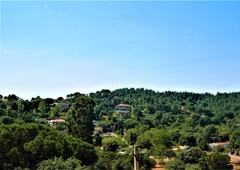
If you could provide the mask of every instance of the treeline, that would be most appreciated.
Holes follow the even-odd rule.
[[[218,115],[221,117],[225,117],[226,116],[231,117],[240,113],[240,103],[239,105],[240,97],[240,92],[230,93],[218,93],[215,95],[209,93],[205,93],[201,94],[200,93],[180,92],[173,92],[169,91],[165,92],[156,92],[152,90],[140,89],[136,89],[132,88],[130,89],[124,88],[126,89],[119,89],[111,92],[110,90],[102,90],[95,93],[89,93],[90,97],[94,98],[97,104],[96,109],[97,115],[111,115],[114,108],[117,104],[122,103],[130,104],[133,107],[141,110],[147,113],[152,114],[158,111],[162,111],[175,113],[180,112],[187,111],[205,115],[213,116]]]
[[[13,169],[17,167],[21,168],[40,169],[44,167],[53,167],[61,161],[63,167],[68,166],[72,169],[77,169],[81,167],[92,169],[133,169],[133,162],[132,145],[137,144],[141,153],[138,158],[140,160],[142,169],[151,169],[155,164],[154,160],[149,158],[150,155],[163,162],[167,157],[170,161],[165,166],[169,169],[218,169],[218,165],[213,162],[225,162],[219,167],[225,167],[225,169],[231,169],[229,162],[229,157],[223,153],[240,154],[240,92],[228,93],[218,93],[214,95],[209,93],[171,92],[156,92],[152,90],[127,88],[112,91],[103,89],[94,93],[84,94],[77,92],[56,99],[36,97],[30,100],[24,100],[15,95],[4,96],[0,95],[0,169]],[[103,132],[113,132],[119,136],[108,139],[104,138],[102,132],[93,134],[94,127],[93,120],[97,120],[97,126],[103,128]],[[130,111],[121,116],[114,108],[121,103],[130,105]],[[228,148],[218,147],[210,147],[209,143],[215,142],[229,142]],[[66,121],[49,127],[47,120],[60,118]],[[175,151],[171,150],[173,146],[179,147],[185,145],[191,147],[186,151],[181,150]],[[206,152],[219,152],[215,154],[206,154]]]

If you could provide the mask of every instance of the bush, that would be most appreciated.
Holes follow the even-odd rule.
[[[104,145],[105,145],[110,142],[114,142],[113,141],[117,142],[120,147],[127,147],[128,145],[125,140],[124,140],[120,137],[113,137],[111,138],[103,138],[102,143]]]
[[[177,158],[174,159],[168,162],[167,163],[165,167],[166,170],[185,170],[185,165],[183,161]]]
[[[228,162],[230,161],[230,157],[228,155],[220,153],[213,153],[209,155],[208,155],[207,159],[206,159],[208,167],[211,170],[223,169],[226,170],[231,169],[234,167]]]
[[[200,149],[196,147],[194,147],[190,149],[186,151],[184,151],[181,155],[181,160],[185,162],[183,163],[191,163],[189,164],[199,163],[199,158],[204,157],[205,155],[205,153]]]
[[[116,141],[112,141],[112,142],[107,143],[104,145],[104,149],[107,151],[113,152],[117,152],[116,151],[118,148],[118,143]]]
[[[73,157],[71,157],[66,160],[65,161],[62,157],[56,158],[58,157],[54,157],[54,158],[42,161],[42,162],[38,164],[38,168],[36,169],[41,170],[67,170],[80,169],[81,167],[81,161]]]

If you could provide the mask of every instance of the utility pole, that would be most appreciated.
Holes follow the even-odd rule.
[[[139,170],[139,163],[137,159],[138,151],[138,146],[136,145],[134,145],[134,170]]]

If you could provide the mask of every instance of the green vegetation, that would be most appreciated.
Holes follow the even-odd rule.
[[[70,130],[70,133],[79,138],[87,142],[92,143],[92,134],[94,129],[94,125],[92,121],[95,119],[93,111],[94,110],[95,102],[90,98],[86,98],[88,97],[80,96],[74,104],[72,110],[72,119],[71,126],[68,127],[72,130]]]
[[[127,142],[124,140],[122,139],[124,138],[118,137],[112,137],[110,138],[104,138],[102,142],[102,144],[103,146],[109,143],[111,143],[115,141],[118,145],[119,146],[123,148],[128,146]]]
[[[74,157],[73,158],[71,157],[66,160],[65,161],[62,157],[56,158],[58,157],[54,157],[54,158],[46,160],[43,161],[39,164],[37,169],[40,170],[57,170],[55,169],[61,170],[59,169],[66,170],[74,170],[72,169],[78,170],[82,169],[81,162],[82,161],[80,161]]]
[[[24,124],[20,125],[16,124],[6,125],[0,125],[0,148],[1,152],[0,157],[0,169],[14,169],[14,167],[32,168],[36,167],[38,163],[44,160],[55,157],[62,157],[66,159],[73,157],[81,161],[83,165],[88,165],[96,162],[98,158],[93,146],[88,143],[58,131],[52,128],[45,125],[39,125],[35,123],[28,124]]]
[[[66,98],[60,97],[56,99],[49,98],[43,99],[39,96],[30,100],[24,100],[15,95],[3,96],[0,99],[0,169],[28,168],[33,169],[39,168],[56,169],[58,165],[72,167],[76,169],[83,167],[86,169],[133,169],[133,145],[137,144],[139,148],[138,160],[142,169],[151,169],[155,163],[150,157],[151,155],[162,162],[166,159],[169,160],[166,164],[167,169],[207,169],[211,170],[221,167],[228,169],[233,168],[229,163],[229,157],[224,153],[240,154],[240,92],[228,93],[218,93],[215,95],[207,93],[202,94],[185,92],[155,92],[151,90],[139,89],[119,89],[114,91],[106,90],[99,91],[85,95],[78,92],[72,94],[68,94]],[[128,109],[121,113],[114,108],[121,103],[127,104]],[[226,147],[222,145],[212,147],[208,144],[215,142],[229,142]],[[93,134],[94,128],[93,120],[97,121],[96,125],[103,130]],[[63,121],[50,124],[47,122],[52,119],[64,120]],[[107,136],[109,132],[114,134],[115,137]],[[174,145],[175,150],[172,149]]]

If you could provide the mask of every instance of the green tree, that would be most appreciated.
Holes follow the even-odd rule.
[[[222,169],[226,170],[231,169],[233,168],[231,164],[229,163],[230,159],[230,157],[228,155],[220,153],[213,153],[209,155],[208,155],[207,159],[207,163],[209,170],[218,170]]]
[[[0,116],[2,116],[6,114],[6,113],[5,109],[0,108]]]
[[[117,150],[119,145],[118,144],[116,141],[113,141],[106,143],[104,147],[106,151],[116,152],[116,150]]]
[[[180,157],[182,158],[180,159],[184,161],[184,163],[190,163],[192,164],[199,163],[199,158],[204,157],[205,155],[205,153],[200,149],[196,147],[192,147],[192,148],[188,150],[183,152]]]
[[[153,147],[151,140],[147,137],[143,135],[142,135],[138,137],[137,140],[137,146],[138,144],[139,148],[146,149],[151,149],[152,145]]]
[[[39,104],[39,105],[38,109],[40,113],[40,117],[46,117],[47,115],[47,108],[45,102],[42,100]]]
[[[161,130],[153,128],[151,129],[146,131],[141,135],[138,136],[137,140],[137,144],[138,144],[140,148],[144,148],[148,149],[153,148],[156,146],[161,146],[161,145],[167,148],[171,148],[169,147],[173,144],[172,143],[171,139],[166,130],[161,129]]]
[[[81,169],[82,165],[81,167],[81,161],[75,158],[76,157],[71,157],[66,160],[65,160],[61,157],[57,158],[59,157],[56,157],[46,160],[43,161],[38,164],[38,166],[37,170],[76,170]]]
[[[5,124],[10,124],[14,123],[14,119],[8,116],[1,116],[0,119],[0,123]]]
[[[152,169],[155,165],[156,163],[154,159],[149,158],[149,155],[138,153],[137,158],[138,162],[139,160],[139,165],[140,169],[148,170]]]
[[[214,125],[208,125],[205,129],[203,134],[203,138],[209,143],[216,142],[218,138],[218,134],[217,129]]]
[[[189,164],[185,164],[185,170],[201,170],[201,169],[199,166],[199,164],[191,164],[187,163]],[[206,170],[207,169],[202,169],[202,170]]]
[[[166,163],[165,169],[168,170],[185,170],[185,166],[184,162],[179,159],[180,158],[176,158]]]
[[[74,104],[73,106],[72,115],[74,122],[74,126],[71,128],[75,129],[73,131],[73,135],[80,138],[81,139],[90,143],[92,143],[92,136],[94,128],[94,125],[92,121],[94,120],[94,109],[95,103],[92,99],[85,96],[80,96]]]
[[[60,113],[62,108],[61,104],[57,104],[56,106],[51,108],[50,114],[51,118],[53,118],[60,117]]]
[[[141,120],[140,119],[143,115],[142,111],[138,108],[133,108],[132,111],[133,114],[137,120]]]
[[[192,146],[196,146],[196,139],[194,135],[195,134],[189,133],[185,133],[187,134],[182,135],[179,140],[182,145]]]
[[[133,128],[135,129],[129,129],[126,133],[125,137],[129,144],[131,145],[135,144],[137,139],[138,133],[137,129]]]
[[[93,139],[95,140],[93,142],[95,146],[101,146],[102,144],[102,136],[101,138],[100,133],[97,133],[94,137]]]
[[[240,128],[238,128],[234,130],[230,136],[230,146],[232,150],[232,152],[233,152],[237,153],[235,152],[240,149]]]
[[[98,126],[103,128],[103,132],[106,132],[109,127],[110,129],[111,125],[112,127],[113,125],[112,121],[108,120],[102,120],[98,122]]]
[[[24,110],[24,106],[22,102],[23,101],[18,100],[17,102],[18,108],[18,110],[21,114]]]
[[[124,125],[126,129],[134,128],[138,123],[139,122],[131,118],[128,118],[130,119],[126,119],[124,122]]]
[[[5,125],[0,125],[0,169],[7,169],[11,170],[15,167],[27,168],[34,169],[38,163],[44,160],[54,157],[54,156],[58,157],[62,156],[65,160],[66,159],[73,156],[80,160],[83,165],[87,165],[92,164],[96,162],[98,158],[93,146],[88,143],[68,135],[64,132],[60,132],[46,125],[42,125],[31,123],[26,124],[18,125],[17,124]]]
[[[8,158],[14,167],[16,167],[20,164],[22,163],[20,163],[22,160],[22,154],[19,152],[17,147],[13,147],[7,155]]]
[[[207,141],[205,140],[201,140],[198,142],[198,146],[201,150],[205,151],[209,151],[210,149],[210,148]]]
[[[117,161],[112,163],[112,165],[111,169],[114,170],[133,170],[133,157],[132,155],[127,157],[126,156],[124,157],[120,157]]]

